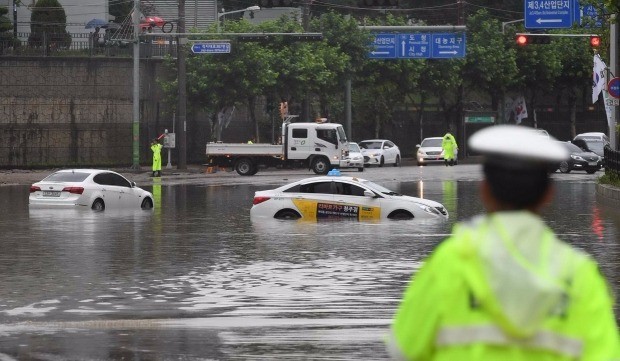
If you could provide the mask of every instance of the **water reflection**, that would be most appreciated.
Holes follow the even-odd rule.
[[[153,211],[101,212],[73,210],[27,209],[28,187],[0,187],[0,230],[3,234],[0,271],[0,356],[28,359],[377,359],[385,358],[381,339],[408,279],[434,247],[449,235],[453,223],[482,212],[476,181],[441,181],[391,182],[383,185],[398,192],[439,201],[449,208],[450,221],[324,222],[296,222],[276,220],[250,221],[249,213],[254,191],[265,188],[260,186],[152,185],[156,205]],[[620,216],[596,204],[593,183],[557,182],[559,196],[543,215],[560,237],[594,255],[618,295],[620,277],[618,273]]]

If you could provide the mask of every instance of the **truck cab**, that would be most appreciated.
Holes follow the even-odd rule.
[[[326,174],[332,168],[336,168],[340,166],[340,160],[348,155],[348,141],[342,125],[334,123],[291,123],[285,122],[283,126],[282,138],[284,147],[285,160],[305,160],[310,168],[317,174]]]

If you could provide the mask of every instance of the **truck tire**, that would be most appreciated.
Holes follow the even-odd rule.
[[[256,166],[253,161],[249,158],[241,158],[235,162],[235,169],[238,174],[243,176],[247,176],[255,174],[256,173],[252,173]]]
[[[312,163],[312,169],[315,174],[322,175],[326,175],[329,171],[329,169],[331,165],[328,159],[324,157],[321,156],[314,159]]]

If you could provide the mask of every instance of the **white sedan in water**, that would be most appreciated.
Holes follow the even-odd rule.
[[[118,173],[107,170],[85,169],[69,169],[55,172],[40,181],[33,184],[30,188],[29,205],[33,207],[86,207],[99,211],[107,209],[152,209],[154,205],[153,194],[136,186],[135,182],[131,182]]]
[[[327,176],[308,178],[279,187],[275,189],[255,192],[250,218],[305,219],[311,220],[329,218],[338,218],[362,220],[389,219],[448,219],[448,212],[443,205],[435,201],[414,197],[399,194],[365,179],[337,175],[333,176]]]

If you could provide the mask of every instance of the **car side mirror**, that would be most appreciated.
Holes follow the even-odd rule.
[[[388,146],[384,146],[383,149],[386,150],[391,148]]]
[[[375,198],[376,196],[377,195],[373,192],[368,190],[364,190],[364,196],[366,197]]]
[[[420,148],[421,146],[422,145],[418,144],[417,143],[416,148]]]
[[[132,188],[136,187],[137,185],[135,181],[131,181],[130,183]]]

